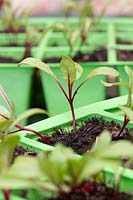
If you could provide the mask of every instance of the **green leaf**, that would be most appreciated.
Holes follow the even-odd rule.
[[[15,177],[30,179],[39,179],[37,178],[42,176],[42,174],[40,168],[39,163],[36,157],[26,156],[20,156],[16,158],[14,163],[13,164],[10,168],[10,170],[6,173],[9,175],[11,175]],[[29,170],[26,170],[27,169]]]
[[[24,119],[36,114],[47,114],[48,116],[48,112],[42,109],[36,108],[32,108],[34,109],[30,109],[21,114],[20,116],[15,119],[17,120],[13,120],[15,121],[11,124],[10,129],[16,125],[21,121]]]
[[[103,152],[106,148],[107,150],[111,142],[111,137],[109,132],[105,131],[103,133],[102,131],[102,135],[101,133],[99,139],[98,137],[98,142],[94,144],[94,145],[92,149],[93,151],[99,153],[97,154],[102,153],[102,150]]]
[[[133,71],[127,66],[125,66],[125,70],[128,75],[129,79],[129,86],[132,92],[133,92]]]
[[[57,81],[58,81],[55,75],[49,67],[49,66],[38,59],[36,58],[28,57],[30,58],[27,58],[20,62],[18,65],[19,66],[23,64],[27,64],[33,66],[31,67],[35,67],[43,71],[48,74]]]
[[[120,140],[121,141],[116,141],[118,142],[114,143],[111,145],[109,147],[103,154],[103,156],[107,157],[108,158],[116,159],[122,157],[128,157],[132,158],[131,157],[133,158],[133,145],[132,143],[128,141],[124,141]]]
[[[10,124],[12,122],[10,120],[11,114],[6,108],[0,105],[0,131],[2,131],[2,132],[6,130]]]
[[[77,79],[79,79],[82,74],[83,70],[81,66],[75,62],[68,56],[63,56],[61,62],[60,62],[62,77],[63,75],[64,80],[68,82],[68,76],[70,79],[70,83],[74,83]]]
[[[84,82],[85,82],[89,79],[95,76],[100,75],[106,75],[115,77],[119,76],[119,72],[112,68],[108,67],[101,67],[97,68],[90,72],[87,76],[83,81]]]
[[[0,175],[0,189],[8,189],[6,188],[15,189],[24,189],[33,188],[34,185],[31,180],[27,180],[20,178],[18,178],[13,176],[9,176],[5,174],[1,174],[3,175]]]
[[[10,166],[11,163],[13,159],[13,155],[15,148],[19,141],[19,136],[17,135],[8,135],[8,137],[7,135],[1,143],[0,146],[0,172],[2,172],[7,171]]]
[[[0,85],[0,94],[8,106],[11,111],[13,112],[13,108],[8,98],[8,97],[1,84]]]
[[[123,81],[113,83],[109,83],[102,80],[101,79],[101,83],[105,86],[107,87],[118,86],[123,86],[124,87],[128,90],[129,90],[129,86],[127,85],[128,84]]]
[[[132,122],[133,120],[133,110],[132,110],[129,108],[125,106],[119,105],[119,107],[126,115]]]
[[[70,34],[70,38],[68,39],[70,39],[71,47],[73,47],[77,41],[80,35],[80,31],[81,30],[77,29]]]

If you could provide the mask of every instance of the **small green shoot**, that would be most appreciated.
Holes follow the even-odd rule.
[[[27,64],[33,66],[31,67],[36,67],[51,76],[57,83],[59,87],[64,95],[70,106],[71,114],[72,112],[73,126],[74,131],[76,128],[76,122],[74,108],[74,100],[77,93],[83,84],[91,78],[98,75],[110,75],[116,77],[120,74],[114,69],[107,67],[100,67],[96,69],[95,69],[89,73],[88,74],[85,79],[81,82],[75,90],[74,92],[73,90],[73,86],[76,81],[80,78],[83,72],[83,70],[81,66],[77,63],[72,60],[69,56],[62,56],[62,59],[60,63],[60,67],[62,78],[66,81],[68,90],[68,95],[67,93],[64,89],[62,85],[56,76],[52,71],[49,66],[38,59],[34,58],[27,58],[25,59],[17,65],[19,66],[23,64]]]
[[[1,19],[3,23],[3,24],[5,27],[5,31],[8,32],[16,33],[20,30],[26,25],[24,24],[27,24],[30,11],[30,10],[31,9],[27,8],[21,12],[21,14],[18,18],[17,13],[18,13],[16,9],[16,11],[13,11],[12,4],[12,0],[5,0],[3,4],[2,5],[2,13],[3,15]]]
[[[92,1],[93,0],[83,0],[80,4],[75,0],[70,0],[67,5],[66,5],[64,10],[67,17],[68,16],[72,13],[72,12],[77,14],[78,20],[77,27],[73,27],[73,25],[63,24],[59,26],[65,27],[63,28],[58,30],[61,30],[63,32],[66,39],[70,48],[70,55],[71,57],[74,47],[80,37],[80,43],[79,50],[76,52],[81,51],[81,47],[84,45],[88,45],[87,38],[88,40],[88,37],[95,28],[100,22],[112,0],[109,0],[104,4],[102,9],[98,17],[96,19],[95,14],[94,7]],[[75,37],[74,41],[73,38],[73,37]]]
[[[102,81],[101,81],[103,85],[107,87],[116,86],[121,86],[125,88],[126,90],[127,88],[128,95],[127,102],[125,106],[120,105],[119,107],[124,113],[125,114],[124,117],[123,125],[117,137],[118,138],[120,137],[123,131],[127,125],[130,121],[133,121],[133,103],[132,99],[133,89],[133,71],[127,66],[125,66],[125,72],[126,72],[128,76],[129,81],[127,84],[125,81],[120,79],[120,81],[118,82],[113,83],[109,83]]]

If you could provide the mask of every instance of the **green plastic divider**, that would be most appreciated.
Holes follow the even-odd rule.
[[[25,33],[11,34],[13,33],[0,33],[0,47],[8,46],[7,47],[7,48],[9,47],[12,48],[11,47],[13,48],[15,47],[13,46],[10,47],[10,43],[11,44],[14,43],[12,44],[17,44],[17,46],[23,46],[26,41],[26,37],[27,37]],[[34,41],[35,43],[36,41],[36,45],[37,45],[41,36],[41,34],[39,31],[38,34],[36,34]]]
[[[16,62],[18,62],[23,58],[25,49],[24,47],[0,47],[0,57],[7,57],[12,58],[16,60]],[[37,47],[32,47],[31,52],[31,56],[35,57],[33,56],[35,56],[37,51]]]

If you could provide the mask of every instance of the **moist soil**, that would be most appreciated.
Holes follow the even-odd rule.
[[[9,44],[0,45],[3,47],[23,47],[27,44],[24,43],[20,44],[16,43],[7,43]],[[36,45],[37,44],[32,44],[32,47],[35,47]]]
[[[123,50],[117,49],[117,60],[120,61],[133,61],[133,50]]]
[[[119,38],[117,38],[116,41],[117,44],[119,44],[132,45],[133,43],[133,41],[124,40]]]
[[[69,131],[65,129],[63,129],[55,130],[52,135],[45,135],[46,137],[53,146],[58,143],[61,143],[68,147],[71,147],[76,153],[81,154],[82,154],[91,149],[96,139],[101,133],[102,132],[106,130],[110,132],[112,139],[112,141],[117,140],[117,136],[121,128],[121,126],[117,123],[113,121],[109,122],[104,120],[102,117],[98,118],[96,117],[94,117],[92,118],[82,122],[80,128],[74,131],[74,130]],[[133,142],[133,136],[129,133],[133,130],[125,128],[119,139],[124,139]]]
[[[25,27],[23,27],[19,28],[19,29],[15,31],[15,30],[11,28],[3,29],[5,30],[0,30],[0,33],[6,33],[4,34],[10,33],[14,34],[25,33],[26,32]]]
[[[117,60],[120,61],[133,61],[133,50],[123,50],[117,49]],[[116,44],[131,45],[133,45],[133,41],[123,40],[119,38],[116,39]]]
[[[74,61],[77,62],[98,62],[107,61],[107,50],[103,47],[99,50],[97,50],[90,54],[79,52],[77,52],[77,53],[73,58]],[[44,60],[44,62],[51,63],[59,63],[61,59],[62,58],[54,57],[52,58],[48,58]]]
[[[36,152],[30,151],[26,148],[24,148],[21,146],[16,146],[14,154],[14,158],[22,155],[29,156],[35,156],[38,154]]]
[[[14,58],[8,57],[0,57],[0,63],[18,63],[20,61],[15,59]]]
[[[62,194],[63,197],[51,198],[48,200],[113,200],[111,199],[118,200],[132,200],[133,198],[133,196],[132,195],[128,195],[124,193],[120,193],[110,188],[107,188],[104,183],[103,185],[101,182],[101,184],[94,182],[86,181],[80,186],[74,189],[73,191],[66,195]]]

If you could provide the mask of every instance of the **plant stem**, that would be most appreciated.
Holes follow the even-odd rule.
[[[49,145],[51,145],[51,144],[46,137],[41,135],[41,134],[34,130],[24,127],[20,124],[19,124],[15,126],[17,127],[17,128],[22,131],[22,130],[27,131],[29,131],[35,134],[42,139],[43,142]]]
[[[76,130],[76,122],[74,108],[73,103],[74,99],[72,97],[72,91],[73,83],[71,83],[70,79],[70,75],[68,71],[68,87],[69,99],[69,103],[72,115],[73,125],[73,130]]]
[[[73,130],[76,130],[76,123],[75,114],[74,110],[73,101],[70,102],[70,107],[72,115],[73,123]]]
[[[10,200],[10,192],[12,192],[8,189],[4,189],[6,190],[3,190],[3,195],[4,193],[5,200]]]
[[[118,134],[116,139],[120,139],[119,138],[121,135],[126,126],[129,122],[130,121],[126,116],[125,114],[124,119],[123,126],[122,127],[119,133],[120,134]]]
[[[31,48],[32,46],[30,42],[26,42],[25,45],[25,50],[22,60],[25,58],[32,56],[31,55]]]

